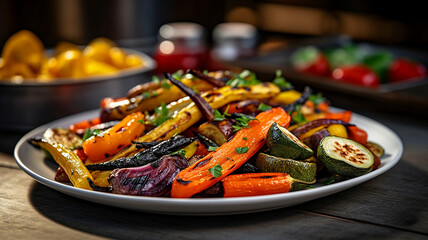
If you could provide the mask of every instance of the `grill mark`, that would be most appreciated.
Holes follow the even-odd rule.
[[[192,182],[193,181],[189,181],[183,180],[178,177],[177,176],[176,181],[181,184],[186,185]]]

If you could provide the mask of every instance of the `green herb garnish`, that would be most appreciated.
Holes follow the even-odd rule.
[[[258,110],[265,111],[272,109],[272,107],[263,103],[260,103],[258,107]]]
[[[235,77],[230,80],[226,82],[226,85],[234,87],[242,87],[254,85],[259,84],[260,82],[256,77],[256,75],[248,70],[244,70],[240,74],[236,74],[233,76]]]
[[[241,154],[246,153],[249,149],[249,147],[245,146],[246,147],[241,147],[235,148],[235,152]]]
[[[243,128],[250,128],[250,126],[251,125],[247,124],[253,120],[258,120],[253,117],[241,114],[240,117],[235,119],[236,121],[236,125],[233,125],[232,127],[234,131],[238,131]]]
[[[226,119],[226,116],[230,116],[230,114],[228,114],[228,110],[230,105],[228,105],[226,109],[222,115],[217,109],[214,111],[214,117],[213,121],[222,121]]]
[[[90,130],[92,129],[86,129],[86,130],[83,135],[82,139],[82,143],[83,142],[89,138],[93,136],[103,137],[104,136],[104,132],[102,130],[98,129]]]
[[[217,178],[221,176],[222,174],[222,170],[223,170],[220,164],[216,164],[215,166],[207,170],[213,175],[213,176]]]
[[[326,98],[322,96],[322,93],[318,93],[316,94],[311,94],[308,99],[308,100],[313,102],[315,106],[320,105],[318,104],[322,103],[326,101]]]
[[[335,178],[334,175],[330,175],[332,176],[328,178],[325,183],[325,184],[329,185],[327,184],[331,184],[335,182]]]
[[[295,108],[295,112],[297,113],[292,115],[292,119],[295,123],[299,124],[300,123],[306,122],[306,120],[304,116],[301,112],[301,105],[296,105]]]
[[[247,138],[245,137],[242,138],[244,139],[242,140],[247,141]]]
[[[277,69],[275,79],[271,82],[273,83],[282,89],[288,89],[292,88],[292,86],[290,82],[286,81],[284,77],[282,77],[282,71]]]
[[[208,149],[208,151],[216,151],[218,147],[213,146],[209,146]]]
[[[156,108],[155,111],[157,115],[157,116],[152,122],[155,126],[159,126],[160,125],[167,120],[171,118],[168,115],[169,111],[164,102],[162,102],[160,108]]]
[[[186,154],[186,150],[182,149],[172,154],[178,154],[183,156],[184,158]]]

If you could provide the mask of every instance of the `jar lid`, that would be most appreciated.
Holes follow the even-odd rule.
[[[229,22],[227,23],[223,23],[219,24],[214,28],[213,32],[213,36],[214,40],[219,41],[225,40],[228,39],[255,39],[257,36],[257,29],[253,25],[245,23],[233,22]]]
[[[198,39],[203,37],[204,30],[202,26],[200,24],[188,22],[172,22],[174,23],[169,23],[162,26],[161,27],[159,31],[160,38],[172,40],[173,39]]]

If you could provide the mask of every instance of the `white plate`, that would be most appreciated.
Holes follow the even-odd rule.
[[[379,143],[385,148],[385,157],[382,158],[382,163],[379,169],[362,176],[329,185],[319,186],[307,190],[271,195],[250,197],[232,198],[186,199],[180,199],[153,197],[128,196],[108,193],[98,192],[75,188],[69,185],[54,181],[55,170],[44,161],[44,155],[42,151],[36,149],[26,142],[28,139],[35,136],[40,135],[49,127],[68,127],[68,125],[82,120],[94,118],[99,114],[95,110],[70,116],[47,124],[37,128],[26,134],[18,143],[15,148],[14,155],[19,166],[29,175],[39,182],[49,187],[69,195],[94,202],[118,207],[142,211],[169,214],[192,215],[216,215],[233,214],[262,211],[286,207],[302,203],[336,193],[367,181],[385,172],[394,166],[398,162],[402,155],[403,147],[401,140],[394,132],[385,126],[373,120],[354,113],[352,122],[367,131],[369,135],[369,140]]]

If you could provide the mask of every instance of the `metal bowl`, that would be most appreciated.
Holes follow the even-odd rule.
[[[99,108],[101,100],[106,97],[121,97],[125,95],[129,89],[138,84],[152,80],[151,79],[152,72],[155,68],[156,64],[152,58],[143,53],[128,49],[123,49],[129,54],[135,54],[143,58],[146,64],[144,67],[138,68],[121,70],[117,75],[109,76],[100,76],[77,79],[58,79],[49,83],[33,82],[14,83],[10,82],[0,81],[0,108],[2,112],[0,119],[0,131],[25,132],[45,123],[71,114]]]

